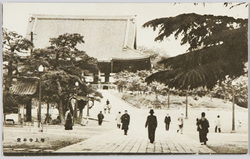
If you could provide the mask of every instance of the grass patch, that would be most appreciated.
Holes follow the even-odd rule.
[[[132,94],[124,93],[123,95],[122,93],[121,99],[122,99],[133,106],[137,108],[155,108],[157,109],[166,108],[168,107],[167,102],[167,98],[168,97],[159,95],[157,100],[156,101],[156,96],[152,94],[150,95],[142,95]],[[173,107],[180,106],[184,106],[185,104],[185,102],[181,100],[180,102],[178,98],[178,100],[173,100],[170,102],[170,106]]]
[[[247,143],[245,144],[230,144],[216,145],[210,146],[212,145],[208,145],[208,147],[217,153],[222,154],[247,154],[248,152],[248,148]]]
[[[4,152],[15,152],[15,153],[19,152],[14,149],[25,149],[21,151],[21,153],[25,152],[23,153],[29,152],[30,149],[39,149],[39,152],[44,152],[44,150],[51,150],[55,151],[59,149],[70,145],[75,144],[77,143],[86,140],[83,138],[78,138],[73,136],[69,138],[63,138],[63,140],[59,140],[57,137],[53,139],[53,136],[50,137],[52,138],[46,138],[44,143],[39,142],[35,142],[25,141],[27,142],[21,141],[23,142],[16,144],[18,143],[12,143],[4,144],[3,149],[4,147]]]

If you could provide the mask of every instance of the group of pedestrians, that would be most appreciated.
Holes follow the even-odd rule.
[[[111,105],[109,100],[107,98],[106,103],[106,105],[105,103],[103,110],[104,108],[104,114],[106,114],[107,110],[110,115],[111,107]],[[100,112],[97,116],[98,120],[98,125],[102,125],[103,120],[104,118],[104,116],[101,110]]]
[[[154,110],[152,108],[149,112],[150,114],[147,118],[145,125],[145,128],[149,127],[148,128],[148,137],[150,141],[150,143],[154,143],[155,137],[155,133],[157,126],[157,118],[154,114]],[[171,120],[171,118],[167,112],[167,115],[166,115],[164,120],[165,126],[166,131],[169,131]],[[181,114],[181,115],[178,119],[179,124],[178,122],[179,130],[178,128],[177,133],[180,131],[182,135],[183,129],[183,114]]]
[[[199,138],[200,142],[202,145],[206,145],[206,143],[208,140],[207,135],[209,132],[209,122],[205,117],[205,112],[202,112],[201,114],[201,118],[199,119],[197,118],[196,120],[197,130],[199,133]],[[178,125],[177,134],[179,131],[182,135],[183,133],[183,129],[184,119],[183,114],[182,112],[180,117],[178,117]],[[216,122],[215,132],[217,132],[217,128],[220,133],[221,131],[220,117],[218,114]],[[168,132],[169,128],[169,124],[171,121],[171,119],[168,113],[167,116],[165,118],[166,129]],[[151,139],[150,140],[151,142]]]
[[[129,115],[127,110],[125,110],[125,112],[122,116],[120,111],[119,113],[118,111],[118,114],[116,118],[117,122],[117,128],[124,130],[124,135],[128,135],[127,134],[129,127],[130,119],[130,115]],[[102,124],[104,118],[104,114],[103,116],[102,111],[100,111],[100,112],[97,116],[98,120],[98,124],[101,125],[102,125]]]
[[[209,132],[209,122],[205,117],[205,112],[201,112],[201,117],[200,119],[196,119],[197,130],[199,133],[199,139],[202,145],[206,145],[206,144],[208,140],[207,135]],[[155,133],[157,126],[157,118],[154,114],[154,110],[152,109],[149,111],[150,115],[146,118],[145,128],[148,128],[148,138],[150,141],[150,143],[154,143],[155,139]],[[124,135],[127,135],[128,133],[130,121],[130,115],[129,115],[127,110],[124,111],[126,112],[122,115],[120,111],[118,113],[115,120],[117,121],[117,127],[118,129],[122,129],[124,131]],[[184,119],[184,115],[182,112],[181,114],[177,119],[178,123],[178,127],[177,132],[183,134]],[[164,119],[165,127],[166,131],[169,131],[170,127],[171,119],[170,115],[167,113]],[[215,122],[215,132],[221,132],[221,128],[220,117],[218,114],[216,121]],[[106,113],[107,109],[109,114],[110,112],[111,106],[109,100],[107,100],[104,109],[104,113]],[[103,121],[104,117],[101,110],[100,113],[97,115],[98,119],[98,124],[101,125]]]
[[[201,117],[199,120],[197,117],[197,123],[196,121],[197,129],[198,133],[199,131],[199,138],[201,145],[206,145],[206,144],[208,140],[207,135],[209,132],[209,122],[205,117],[205,112],[203,112],[201,113]],[[154,110],[152,108],[149,113],[151,114],[147,117],[145,127],[148,127],[148,137],[150,141],[150,143],[153,143],[155,139],[155,133],[157,126],[157,118],[154,114]],[[179,132],[183,133],[183,122],[184,118],[182,113],[180,117],[178,117],[178,127],[177,133]],[[166,130],[167,131],[169,131],[170,121],[171,123],[171,118],[168,113],[164,121],[165,122]],[[221,131],[220,117],[218,114],[216,122],[215,132],[217,132],[217,128],[220,133]]]
[[[196,122],[197,127],[197,131],[199,131],[199,138],[201,143],[205,145],[206,145],[207,140],[208,142],[207,135],[209,126],[209,122],[208,121],[205,117],[205,113],[203,111],[200,119],[197,119],[197,124]],[[155,139],[155,133],[157,126],[157,118],[154,114],[154,110],[152,108],[149,112],[150,114],[147,118],[145,125],[145,128],[148,128],[148,138],[150,141],[150,143],[154,143]],[[130,117],[127,110],[125,110],[125,112],[122,116],[120,111],[117,115],[116,118],[117,124],[117,128],[124,130],[124,135],[127,135],[128,129],[129,129]],[[180,117],[178,117],[178,127],[177,134],[179,131],[182,135],[183,132],[183,128],[184,120],[183,114],[182,112]],[[167,114],[164,119],[165,127],[166,131],[169,131],[171,121],[171,117]],[[100,112],[98,115],[98,121],[99,125],[101,125],[104,118],[104,116],[102,113],[102,111],[100,111]],[[219,128],[217,124],[216,130],[217,132],[217,127],[220,133],[220,126]]]
[[[127,134],[129,128],[130,120],[130,115],[129,115],[127,110],[125,110],[125,112],[122,116],[121,113],[122,112],[118,112],[118,113],[115,120],[117,121],[117,127],[118,129],[122,128],[120,129],[124,130],[124,135],[128,135]]]

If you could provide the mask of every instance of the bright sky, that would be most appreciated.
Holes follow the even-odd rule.
[[[229,9],[229,7],[224,7],[222,3],[206,3],[204,7],[203,4],[195,5],[192,3],[183,3],[179,4],[167,3],[101,3],[3,3],[3,27],[4,27],[11,31],[15,31],[21,35],[25,35],[29,17],[30,14],[41,14],[64,15],[131,15],[137,15],[137,42],[138,46],[145,46],[149,48],[157,48],[164,49],[168,55],[173,56],[186,52],[187,46],[180,46],[180,41],[175,39],[171,37],[163,42],[155,42],[154,39],[158,33],[153,31],[151,28],[142,28],[141,26],[146,22],[153,19],[157,18],[175,16],[184,13],[210,14],[217,15],[223,15],[232,16],[236,18],[248,18],[248,9],[244,6],[240,6]]]

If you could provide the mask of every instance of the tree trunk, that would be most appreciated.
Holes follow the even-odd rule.
[[[49,115],[49,102],[47,102],[47,115]]]
[[[232,132],[235,132],[235,91],[233,87],[232,89],[232,97],[233,95],[232,104],[233,102],[232,109]]]
[[[170,109],[170,92],[168,90],[168,109]]]
[[[60,99],[58,103],[59,116],[62,124],[66,123],[65,122],[64,113],[64,108],[62,103],[62,99]],[[58,91],[58,95],[61,96],[62,89],[61,86],[60,82],[57,80],[56,83],[57,81]]]
[[[186,117],[184,118],[188,119],[188,91],[186,91]]]
[[[49,102],[47,102],[47,111],[45,123],[46,125],[46,123],[50,123],[49,110]]]
[[[78,88],[76,88],[76,102],[74,107],[73,118],[73,123],[74,125],[77,121],[77,115],[78,101],[77,97],[78,95]]]
[[[58,103],[59,116],[62,124],[66,123],[65,122],[64,113],[63,106],[61,98]]]
[[[12,67],[13,63],[11,60],[8,65],[9,66],[8,69],[7,79],[5,87],[5,90],[9,91],[10,86],[11,87],[12,80],[13,76],[12,78],[13,71],[13,67],[12,69],[13,65]]]
[[[31,99],[27,101],[26,106],[26,120],[27,122],[31,122],[32,120],[32,106],[31,105],[32,99]]]
[[[82,123],[83,113],[83,109],[80,109],[79,117],[78,118],[80,123]]]
[[[6,114],[4,112],[4,120],[3,125],[5,125],[6,118]],[[4,134],[4,133],[3,132],[3,134]]]

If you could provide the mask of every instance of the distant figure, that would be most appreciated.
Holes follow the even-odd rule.
[[[103,108],[104,110],[104,114],[106,114],[107,107],[106,103]]]
[[[69,114],[68,112],[65,124],[65,130],[72,130],[73,128],[72,116],[70,112]]]
[[[169,126],[171,121],[171,118],[168,113],[167,116],[166,116],[164,121],[166,126],[166,131],[168,131],[169,130]]]
[[[110,102],[107,98],[106,105],[106,109],[108,109],[108,113],[110,113],[111,107]],[[106,113],[106,112],[105,111],[105,113]]]
[[[198,120],[199,130],[199,137],[201,145],[204,145],[202,144],[206,145],[207,140],[208,142],[207,135],[208,131],[209,133],[208,127],[209,129],[209,122],[205,117],[205,112],[202,112],[201,115],[201,119]]]
[[[197,117],[196,120],[197,131],[199,131],[199,119]]]
[[[120,130],[121,124],[121,112],[118,112],[118,113],[115,120],[117,120],[117,128],[119,128]]]
[[[52,119],[52,124],[55,125],[62,123],[61,122],[60,116],[57,116],[57,118],[53,120]],[[66,121],[66,120],[65,119],[65,121]]]
[[[240,122],[242,121],[238,120],[238,128],[240,128],[242,123]]]
[[[178,125],[179,129],[177,130],[177,134],[180,130],[181,134],[183,134],[183,127],[184,123],[183,119],[184,121],[183,117],[183,113],[181,113],[181,115],[178,119]]]
[[[110,104],[108,105],[107,106],[108,112],[110,115],[111,108],[111,104]]]
[[[145,123],[145,129],[148,125],[148,137],[150,141],[150,143],[153,143],[155,139],[155,132],[157,125],[157,120],[156,116],[152,115],[154,114],[154,110],[152,108],[149,113],[151,114],[147,117],[146,125]]]
[[[129,111],[125,110],[125,115],[124,113],[121,117],[122,126],[122,130],[124,130],[124,135],[127,135],[128,128],[130,121],[130,115],[129,117],[128,112]]]
[[[221,125],[220,116],[218,115],[216,120],[215,123],[216,127],[215,125],[215,133],[217,133],[217,128],[219,133],[221,132]]]
[[[103,116],[102,111],[99,111],[101,112],[97,115],[98,119],[98,124],[101,125],[102,125],[103,120],[104,118],[104,114]]]
[[[106,101],[106,105],[109,105],[110,103],[108,99]]]

